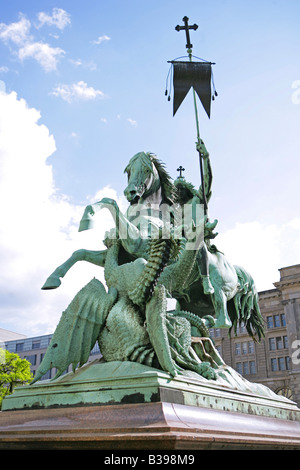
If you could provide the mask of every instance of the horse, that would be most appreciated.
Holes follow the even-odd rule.
[[[119,257],[120,265],[140,257],[147,258],[147,250],[149,238],[155,238],[163,228],[164,223],[160,218],[161,207],[171,208],[175,199],[175,188],[162,162],[152,152],[139,152],[132,157],[123,172],[127,174],[128,184],[124,191],[125,196],[130,204],[125,214],[121,212],[116,201],[110,198],[105,198],[86,207],[79,225],[79,231],[87,230],[93,228],[93,218],[96,212],[105,208],[109,210],[114,220],[116,228],[107,233],[107,238],[120,238],[122,242]],[[101,267],[104,267],[107,250],[96,251],[83,249],[78,249],[72,255],[49,276],[42,287],[43,290],[55,289],[61,285],[61,280],[73,265],[79,261],[86,261]]]
[[[187,310],[201,317],[211,315],[216,318],[213,328],[227,328],[231,332],[232,328],[237,334],[237,326],[243,323],[249,335],[254,339],[258,338],[258,340],[264,337],[264,323],[260,311],[258,299],[258,295],[254,281],[251,275],[242,267],[237,265],[233,265],[228,261],[223,253],[217,250],[209,250],[205,242],[201,251],[198,252],[197,258],[190,275],[183,290],[172,291],[172,297],[176,299],[176,310]],[[203,249],[206,250],[206,254],[208,262],[209,275],[214,292],[209,295],[205,295],[199,271]]]
[[[157,236],[163,231],[165,223],[161,218],[161,206],[170,208],[170,219],[172,219],[172,207],[176,199],[176,189],[162,164],[153,153],[140,152],[133,156],[124,171],[128,177],[128,184],[124,191],[126,197],[130,205],[125,214],[121,212],[117,204],[113,199],[105,198],[100,201],[86,207],[79,227],[79,231],[91,228],[94,214],[100,209],[107,208],[112,214],[116,227],[108,236],[112,238],[121,238],[121,247],[119,257],[119,264],[124,264],[138,258],[148,258],[147,250],[150,237]],[[207,249],[209,244],[206,240],[198,254],[184,291],[169,291],[169,297],[176,299],[177,303],[176,309],[189,311],[202,317],[206,315],[214,315],[216,319],[214,327],[221,328],[236,329],[238,323],[243,322],[250,336],[257,335],[260,340],[263,335],[263,322],[258,303],[258,296],[252,276],[241,267],[232,265],[219,250]],[[98,251],[82,250],[76,250],[67,261],[60,266],[48,277],[42,289],[55,289],[61,284],[60,280],[77,261],[84,260],[104,268],[107,250]],[[204,251],[208,261],[209,276],[214,290],[211,294],[204,293],[199,269]]]

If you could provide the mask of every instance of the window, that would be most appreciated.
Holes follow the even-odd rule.
[[[33,341],[32,344],[32,349],[39,349],[40,347],[40,341]]]
[[[240,355],[241,353],[241,343],[235,343],[235,353],[236,355]]]
[[[256,365],[255,361],[249,361],[250,369],[250,374],[256,374]]]
[[[270,329],[277,328],[282,326],[285,327],[286,325],[286,319],[285,314],[278,314],[276,315],[267,317],[267,328]]]
[[[256,374],[256,363],[253,359],[252,361],[238,362],[237,361],[236,366],[235,368],[238,373],[242,375]]]
[[[274,350],[276,349],[275,338],[273,337],[271,338],[269,338],[269,348],[270,350]]]
[[[280,327],[281,325],[280,320],[280,316],[278,315],[274,315],[274,327]]]
[[[16,352],[20,352],[23,351],[24,345],[24,343],[16,343]]]
[[[284,337],[273,337],[269,338],[269,350],[271,351],[283,349],[285,348],[286,350],[288,347],[288,337],[286,336],[282,336]]]
[[[28,361],[32,364],[30,365],[36,365],[36,361],[37,357],[36,355],[29,355],[31,356],[27,356],[26,359]]]
[[[52,374],[52,369],[48,370],[46,374],[43,376],[42,376],[41,380],[46,380],[51,378]]]
[[[243,342],[242,345],[242,354],[247,354],[248,352],[247,342]]]
[[[248,350],[250,354],[254,353],[255,352],[254,341],[249,341],[248,344]]]
[[[277,358],[272,358],[271,361],[271,370],[274,371],[278,371]]]
[[[271,359],[271,367],[272,371],[278,371],[289,370],[290,368],[290,359],[287,355],[286,357],[282,357],[274,358]]]
[[[283,388],[276,390],[275,393],[281,396],[283,396],[290,399],[291,400],[293,400],[293,396],[292,391],[291,389],[287,387],[283,387]]]
[[[210,328],[209,330],[211,338],[212,337],[220,337],[221,335],[221,329],[219,328],[213,329],[215,328]]]
[[[278,358],[279,370],[286,370],[285,358],[284,357],[280,357]]]

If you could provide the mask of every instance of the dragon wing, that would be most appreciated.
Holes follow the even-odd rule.
[[[90,352],[94,346],[99,335],[101,329],[104,325],[107,315],[115,302],[117,297],[117,289],[111,288],[107,293],[102,283],[95,278],[82,289],[78,292],[68,307],[63,313],[54,333],[42,362],[39,367],[31,384],[36,382],[53,367],[57,368],[57,373],[54,378],[55,379],[60,376],[67,367],[72,364],[74,372],[78,362],[80,366],[87,362]]]

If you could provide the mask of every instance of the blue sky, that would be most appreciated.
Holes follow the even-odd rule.
[[[242,265],[253,274],[259,290],[270,289],[278,278],[278,268],[300,262],[299,170],[300,76],[300,4],[298,0],[192,0],[188,2],[176,0],[143,0],[31,1],[1,0],[0,7],[0,96],[2,100],[0,111],[0,168],[1,196],[0,251],[2,259],[0,298],[0,326],[29,335],[52,332],[61,312],[77,290],[90,278],[90,267],[75,267],[58,291],[41,292],[40,287],[48,274],[77,248],[100,249],[104,226],[110,222],[108,214],[99,215],[99,232],[78,235],[77,227],[85,205],[100,196],[111,195],[125,208],[126,204],[122,195],[126,180],[123,170],[131,156],[142,150],[155,152],[164,163],[172,177],[177,178],[176,168],[181,164],[185,167],[185,178],[198,187],[200,179],[197,154],[195,148],[196,133],[191,92],[173,119],[172,106],[164,97],[165,83],[169,67],[167,61],[186,54],[184,33],[174,29],[186,14],[200,28],[191,34],[194,55],[216,62],[214,76],[219,97],[213,102],[210,121],[199,104],[200,132],[210,153],[214,177],[210,217],[219,219],[217,245],[233,263]],[[96,268],[95,276],[102,276],[101,268]]]

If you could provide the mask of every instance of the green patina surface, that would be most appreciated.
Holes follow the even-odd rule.
[[[71,373],[64,375],[53,381],[43,381],[31,386],[25,386],[17,388],[15,393],[4,401],[3,411],[22,409],[29,409],[71,406],[101,405],[129,403],[144,403],[162,401],[220,410],[293,420],[300,420],[300,411],[294,403],[286,399],[279,397],[265,387],[257,385],[256,394],[249,387],[248,382],[243,379],[231,368],[224,366],[222,372],[224,376],[230,376],[231,386],[221,376],[218,381],[206,379],[193,372],[188,372],[173,378],[167,373],[155,368],[127,361],[116,361],[105,363],[96,361],[80,368],[75,374]]]

